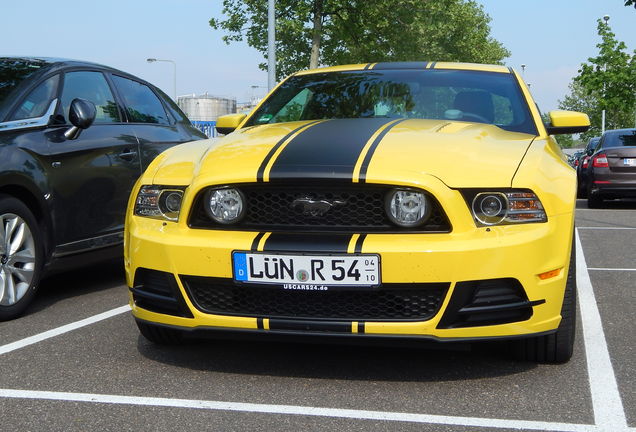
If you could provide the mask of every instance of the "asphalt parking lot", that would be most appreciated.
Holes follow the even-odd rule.
[[[577,201],[577,238],[578,252],[579,318],[575,356],[565,365],[538,365],[510,360],[502,346],[480,346],[473,349],[440,349],[332,346],[220,341],[195,343],[180,347],[157,347],[140,336],[127,307],[127,295],[121,263],[115,262],[51,277],[43,283],[40,295],[24,317],[0,324],[0,431],[123,431],[128,430],[301,431],[326,430],[369,431],[463,431],[471,430],[636,431],[636,364],[633,311],[636,298],[636,202],[616,203],[603,210],[588,210],[584,200]]]

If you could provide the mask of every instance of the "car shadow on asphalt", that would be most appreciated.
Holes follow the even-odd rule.
[[[636,210],[636,199],[620,199],[618,200],[609,200],[603,201],[602,208],[597,210]],[[586,199],[577,199],[576,204],[576,209],[589,209]]]
[[[274,342],[260,342],[217,340],[194,341],[180,346],[161,346],[150,343],[140,335],[137,344],[139,353],[153,361],[189,369],[224,373],[305,378],[346,380],[401,381],[455,381],[469,379],[494,377],[518,374],[536,368],[537,364],[513,360],[509,352],[509,345],[504,343],[485,343],[453,347],[441,345],[435,348],[380,346],[363,346]]]
[[[41,311],[63,300],[96,292],[120,286],[125,284],[125,278],[124,267],[122,259],[114,259],[105,262],[58,273],[45,277],[40,283],[37,294],[33,302],[27,309],[24,315],[30,315]]]

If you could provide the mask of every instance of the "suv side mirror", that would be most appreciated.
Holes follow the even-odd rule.
[[[246,114],[239,113],[241,114],[232,114],[221,116],[217,119],[215,128],[218,133],[226,135],[234,131],[241,123],[246,117]]]
[[[572,111],[564,111],[558,110],[549,112],[550,124],[545,126],[547,133],[551,135],[560,134],[569,134],[585,132],[589,129],[590,123],[588,115],[584,113]]]
[[[86,129],[91,126],[95,119],[96,115],[96,106],[90,101],[76,97],[71,103],[69,111],[69,120],[73,126],[63,133],[68,140],[73,140],[78,138],[82,130]]]

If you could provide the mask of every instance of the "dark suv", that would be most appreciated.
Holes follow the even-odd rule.
[[[587,171],[588,177],[587,187],[588,207],[593,208],[601,207],[604,199],[611,199],[629,197],[636,197],[636,129],[621,129],[605,131],[590,158]]]
[[[194,127],[172,100],[154,86],[124,72],[97,64],[60,59],[0,57],[0,320],[10,319],[21,313],[33,297],[42,275],[46,272],[121,255],[125,209],[132,186],[151,161],[166,148],[185,142],[205,138],[204,134]]]

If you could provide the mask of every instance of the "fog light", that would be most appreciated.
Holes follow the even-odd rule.
[[[425,194],[420,192],[408,190],[394,190],[387,196],[386,203],[386,212],[391,221],[397,225],[403,227],[413,227],[423,224],[428,218],[431,211],[431,207]]]
[[[205,209],[208,215],[215,221],[222,224],[230,224],[237,223],[243,217],[245,209],[245,200],[242,193],[238,189],[230,188],[225,189],[212,189],[207,192],[205,198]]]

